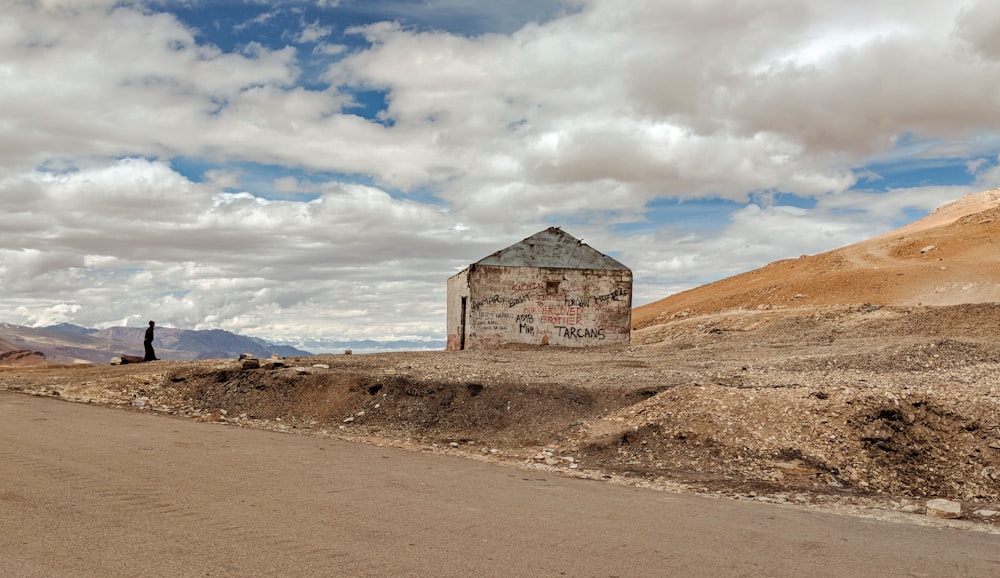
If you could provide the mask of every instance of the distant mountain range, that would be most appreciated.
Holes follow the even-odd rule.
[[[0,354],[20,350],[43,353],[46,361],[57,363],[108,363],[111,358],[126,355],[142,356],[145,327],[115,327],[99,330],[65,323],[53,326],[36,328],[0,323]],[[157,327],[154,341],[157,357],[164,360],[189,360],[237,357],[246,352],[257,357],[269,357],[274,354],[284,357],[309,356],[313,353],[286,345],[278,345],[256,338],[242,336],[222,330],[191,330]]]
[[[275,340],[274,343],[306,349],[316,354],[327,353],[342,353],[347,350],[351,350],[355,354],[379,353],[405,351],[426,351],[445,350],[446,343],[443,339],[433,340],[404,339],[379,341],[375,340],[338,340],[323,338],[307,338],[294,341],[280,340]]]

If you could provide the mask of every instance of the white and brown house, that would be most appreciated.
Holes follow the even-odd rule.
[[[447,280],[447,350],[455,350],[494,347],[511,343],[579,347],[627,343],[630,338],[632,291],[632,273],[629,268],[556,227],[551,227],[480,260]]]

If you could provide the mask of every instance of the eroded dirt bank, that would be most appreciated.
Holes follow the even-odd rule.
[[[491,351],[334,355],[282,360],[272,368],[242,369],[238,360],[151,363],[120,366],[0,369],[0,388],[209,421],[466,455],[511,465],[562,470],[571,475],[766,501],[919,512],[927,499],[942,497],[963,502],[963,519],[1000,527],[1000,462],[1000,345],[994,335],[1000,324],[1000,305],[970,305],[935,308],[834,307],[805,310],[734,311],[719,315],[684,318],[636,332],[629,347],[590,350],[508,348]]]

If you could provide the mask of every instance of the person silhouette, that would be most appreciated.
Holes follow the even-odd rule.
[[[145,351],[144,361],[153,361],[158,359],[155,354],[152,344],[154,337],[154,332],[155,322],[150,319],[147,329],[146,329],[143,343]]]

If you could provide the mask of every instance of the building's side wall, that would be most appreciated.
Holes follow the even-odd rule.
[[[465,348],[491,347],[507,343],[544,344],[579,347],[627,343],[630,339],[632,275],[630,270],[584,269],[486,266],[477,265],[470,268],[467,280],[468,292],[465,341]]]
[[[469,298],[468,269],[447,279],[447,341],[446,350],[462,350],[466,320],[462,317],[467,317],[467,310]],[[463,302],[467,304],[463,309]]]

